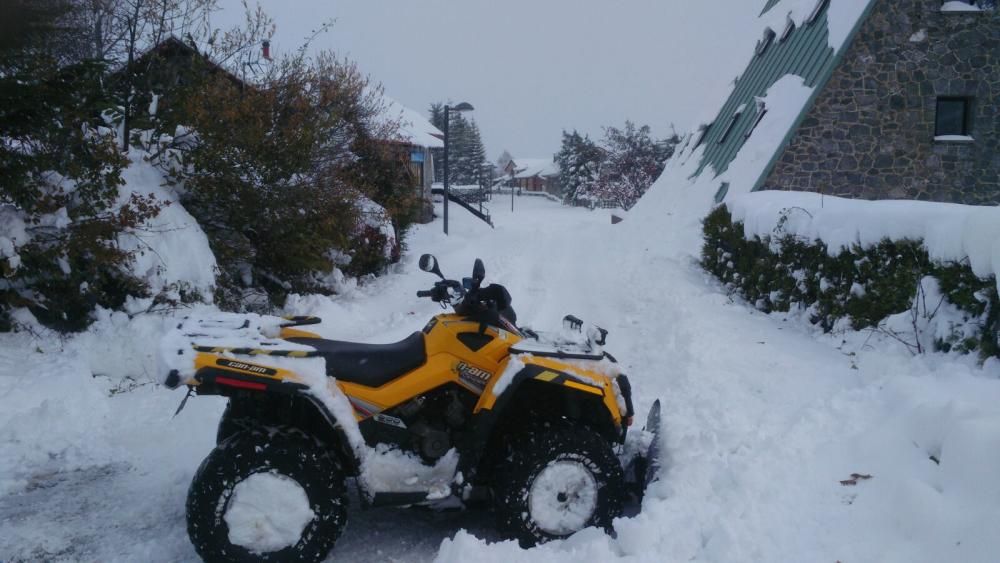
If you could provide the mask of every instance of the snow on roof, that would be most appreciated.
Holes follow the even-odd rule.
[[[384,105],[380,118],[389,121],[398,121],[400,126],[398,131],[396,140],[417,146],[429,148],[444,148],[443,133],[431,124],[429,120],[419,112],[403,105],[388,96],[382,94]]]
[[[826,8],[829,32],[828,44],[837,51],[841,48],[858,21],[873,0],[780,0],[775,6],[759,16],[759,21],[762,29],[769,27],[774,30],[785,30],[788,20],[793,21],[797,27],[809,23],[811,18],[816,17],[822,14],[824,1],[830,5]]]
[[[559,173],[558,165],[551,159],[537,158],[512,158],[515,169],[515,178],[528,178],[536,176],[553,176]]]

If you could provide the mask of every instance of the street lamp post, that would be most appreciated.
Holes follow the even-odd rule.
[[[444,207],[443,211],[444,225],[444,234],[448,236],[449,204],[449,198],[450,194],[449,187],[449,142],[450,112],[454,111],[458,112],[471,111],[474,109],[472,105],[466,102],[462,102],[453,107],[445,104],[444,111],[444,172],[443,176],[444,190]]]
[[[512,214],[514,211],[514,195],[515,177],[513,168],[510,173],[510,178],[511,200],[511,206]]]

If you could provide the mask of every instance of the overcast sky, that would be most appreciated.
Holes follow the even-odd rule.
[[[278,54],[295,49],[323,19],[335,18],[335,26],[315,42],[315,48],[331,49],[356,61],[362,70],[384,85],[387,95],[425,114],[431,102],[449,100],[471,102],[491,160],[505,149],[520,157],[549,157],[559,149],[562,129],[576,129],[600,138],[602,125],[620,125],[627,119],[650,125],[657,136],[667,136],[672,122],[681,133],[702,120],[710,120],[733,79],[742,71],[760,31],[752,23],[765,0],[420,0],[261,0],[261,4],[278,25],[273,47]],[[217,16],[216,25],[235,23],[240,16],[236,0],[221,0],[227,11]]]

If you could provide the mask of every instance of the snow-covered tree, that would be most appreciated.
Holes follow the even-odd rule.
[[[632,121],[626,121],[624,128],[606,127],[602,146],[606,156],[601,164],[597,180],[588,192],[596,198],[612,202],[626,210],[630,209],[642,196],[662,172],[668,153],[672,154],[676,140],[665,143],[655,141],[652,137],[649,126],[636,127]]]
[[[474,120],[467,119],[462,113],[451,111],[450,116],[450,125],[448,133],[449,153],[449,182],[453,185],[476,184],[489,164],[478,126]],[[444,103],[434,103],[429,110],[430,122],[441,131],[445,130]],[[443,182],[443,149],[435,149],[432,153],[435,160],[435,181]]]
[[[99,117],[108,106],[108,94],[103,83],[104,64],[94,61],[76,61],[64,51],[63,35],[78,31],[64,18],[73,7],[64,1],[43,0],[15,4],[16,10],[3,14],[9,27],[0,42],[0,330],[6,328],[4,318],[11,309],[28,307],[42,323],[65,331],[85,328],[95,307],[117,308],[130,296],[141,296],[149,289],[127,269],[133,256],[118,245],[118,235],[135,228],[159,212],[159,203],[151,197],[134,196],[121,201],[122,170],[128,163],[116,148],[114,134]]]
[[[513,160],[513,156],[506,150],[503,151],[496,161],[496,168],[500,174],[506,169],[509,163]]]
[[[575,130],[571,133],[563,132],[561,150],[553,157],[560,170],[559,178],[562,197],[568,203],[572,203],[591,188],[597,179],[601,164],[604,159],[604,151],[586,135],[582,135]]]

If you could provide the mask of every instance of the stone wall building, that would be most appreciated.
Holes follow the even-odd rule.
[[[744,73],[734,82],[733,90],[713,122],[702,127],[692,141],[702,152],[697,174],[715,173],[716,202],[721,202],[729,191],[776,189],[814,191],[837,196],[870,199],[912,199],[990,205],[1000,205],[1000,13],[997,0],[814,0],[767,0],[760,17],[764,33]],[[759,177],[735,181],[725,172],[747,144],[759,153],[765,143],[770,158]],[[794,108],[767,107],[768,92],[790,74],[807,94]],[[771,115],[789,115],[786,136],[779,142],[754,137],[756,128]]]

